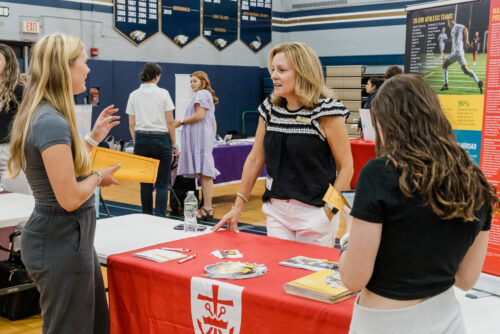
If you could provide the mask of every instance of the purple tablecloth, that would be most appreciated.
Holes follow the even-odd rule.
[[[228,145],[222,144],[216,145],[213,150],[214,161],[216,169],[221,173],[214,181],[214,184],[229,182],[234,181],[239,181],[241,178],[243,167],[246,159],[252,148],[253,144],[249,143],[242,144]],[[260,176],[266,176],[267,174],[265,166]]]

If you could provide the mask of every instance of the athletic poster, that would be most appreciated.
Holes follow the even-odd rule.
[[[203,36],[214,46],[219,50],[223,50],[238,39],[238,0],[203,0]]]
[[[421,75],[438,94],[444,111],[454,130],[458,142],[481,168],[489,181],[499,187],[500,183],[500,6],[500,0],[482,0],[443,6],[436,2],[434,6],[408,11],[406,37],[405,72]],[[493,218],[487,254],[483,272],[500,277],[500,220],[498,216]]]
[[[195,39],[200,36],[200,31],[201,27],[200,18],[201,13],[200,6],[200,0],[162,0],[161,21],[161,30],[164,35],[181,48],[187,45]]]
[[[497,186],[497,193],[500,186],[500,0],[491,0],[491,7],[489,21],[489,28],[488,51],[486,85],[484,114],[483,123],[481,159],[480,166],[489,181]],[[483,271],[492,275],[500,276],[500,215],[493,218],[485,263]]]
[[[158,8],[159,2],[158,0],[114,0],[114,28],[133,44],[137,46],[156,34],[159,30]]]
[[[488,32],[490,0],[476,2],[470,2],[422,9],[408,12],[407,20],[406,41],[405,73],[415,73],[421,75],[439,95],[443,109],[453,128],[458,142],[469,154],[475,163],[479,164],[480,156],[484,101]]]

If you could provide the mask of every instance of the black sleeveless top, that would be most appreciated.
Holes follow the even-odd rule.
[[[329,116],[340,116],[347,119],[349,112],[340,101],[329,98],[321,98],[318,106],[312,110],[302,109],[291,111],[284,107],[272,105],[269,96],[258,108],[260,115],[266,123],[266,133],[264,139],[265,160],[267,171],[266,190],[263,196],[263,202],[272,198],[279,199],[294,199],[313,206],[323,206],[322,199],[328,188],[329,183],[334,184],[336,177],[336,165],[332,152],[326,139],[321,133],[319,125],[319,118]]]

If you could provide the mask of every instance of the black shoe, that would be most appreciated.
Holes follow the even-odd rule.
[[[440,91],[449,90],[449,86],[446,82],[446,84],[444,84],[442,88],[441,87]]]
[[[483,81],[481,80],[480,79],[477,83],[479,89],[481,94],[483,94]]]

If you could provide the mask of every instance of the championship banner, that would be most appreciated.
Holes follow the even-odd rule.
[[[213,45],[219,50],[223,50],[238,39],[238,0],[203,0],[203,36]]]
[[[147,40],[159,31],[158,6],[159,0],[114,0],[113,12],[114,14],[114,29],[135,45],[137,46]]]
[[[241,0],[240,11],[240,40],[254,52],[256,53],[271,42],[272,28],[272,0]]]
[[[163,34],[181,48],[182,48],[200,36],[200,27],[201,29],[200,19],[201,11],[200,0],[162,0],[161,25],[161,30]]]
[[[407,16],[405,62],[405,73],[414,73],[423,77],[439,96],[443,110],[451,124],[459,145],[468,152],[472,160],[479,165],[490,182],[498,186],[500,178],[500,93],[500,21],[499,0],[483,1],[449,1],[409,6]],[[493,218],[487,256],[483,272],[500,277],[500,223],[498,218]]]

